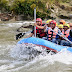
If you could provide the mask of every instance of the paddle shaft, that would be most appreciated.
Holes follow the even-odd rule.
[[[34,9],[34,20],[36,24],[36,6]],[[34,35],[36,38],[36,26],[34,26],[34,31],[35,29]]]

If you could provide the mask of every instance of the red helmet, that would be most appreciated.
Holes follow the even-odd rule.
[[[42,19],[41,18],[37,18],[36,21],[40,21],[41,23],[42,26]]]
[[[57,21],[53,20],[49,23],[51,24],[55,24],[56,27],[56,22]]]

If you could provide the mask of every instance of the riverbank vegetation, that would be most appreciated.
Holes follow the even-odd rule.
[[[51,13],[51,9],[54,9],[53,5],[59,5],[61,3],[70,3],[71,0],[0,0],[0,9],[1,13],[10,12],[14,11],[12,12],[16,15],[21,15],[33,17],[34,13],[33,15],[34,11],[35,6],[36,7],[37,17],[41,17],[43,20],[45,17],[49,17],[49,16]]]

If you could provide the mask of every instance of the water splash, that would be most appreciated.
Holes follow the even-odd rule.
[[[65,65],[64,66],[72,64],[72,57],[71,59],[72,55],[71,53],[66,50],[68,49],[64,49],[56,54],[51,55],[53,54],[51,52],[49,53],[46,52],[46,49],[44,49],[41,47],[31,44],[26,44],[28,45],[22,44],[20,45],[16,45],[15,47],[15,45],[10,48],[9,55],[6,56],[11,56],[9,57],[14,59],[7,60],[3,60],[3,63],[1,59],[0,62],[2,62],[2,65],[0,66],[1,70],[0,71],[3,72],[49,72],[47,71],[54,72],[58,71],[62,72],[62,71],[58,69],[60,68],[61,70],[61,67],[63,71],[63,67],[61,66]],[[68,68],[64,68],[64,70],[71,70],[71,67],[70,69]],[[56,70],[57,65],[59,68],[57,68]],[[37,52],[41,51],[40,52],[40,53]],[[8,64],[5,64],[6,63]]]
[[[66,48],[62,50],[56,54],[53,54],[52,56],[52,52],[47,53],[46,49],[32,44],[26,44],[28,45],[22,44],[18,45],[14,48],[12,49],[11,49],[10,53],[11,57],[15,57],[16,59],[16,57],[22,59],[20,58],[25,59],[32,59],[30,58],[34,59],[33,58],[37,60],[37,59],[40,60],[44,60],[49,62],[52,63],[57,62],[55,61],[67,64],[71,64],[72,62],[72,53],[69,52],[69,50],[68,52]]]
[[[41,53],[41,50],[40,51],[36,49],[39,47],[32,44],[17,44],[13,49],[12,48],[10,53],[12,58],[13,57],[13,58],[20,58],[20,59],[23,58],[23,59],[30,59],[36,57],[38,54]],[[40,49],[41,49],[41,48]]]
[[[15,26],[19,27],[23,25],[27,25],[35,23],[32,21],[20,21],[13,23],[9,23],[5,24],[5,23],[1,25],[4,25],[8,27],[15,27]]]

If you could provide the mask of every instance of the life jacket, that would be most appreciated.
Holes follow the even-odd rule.
[[[65,31],[63,29],[62,33],[67,37],[69,36],[70,29],[69,29]]]
[[[72,43],[72,36],[69,35],[68,38]]]
[[[44,29],[40,29],[36,27],[36,36],[40,38],[45,37],[48,35],[42,30]],[[42,25],[41,24],[41,26],[42,26]]]
[[[58,35],[60,37],[57,39],[63,40],[63,37],[62,37]],[[63,32],[65,30],[63,29],[61,32]]]
[[[58,33],[58,29],[57,28],[54,28],[54,30],[55,32],[51,31],[50,29],[48,29],[48,40],[52,40],[53,38],[56,38],[56,35],[57,35],[56,33]],[[56,32],[56,33],[55,33]]]

